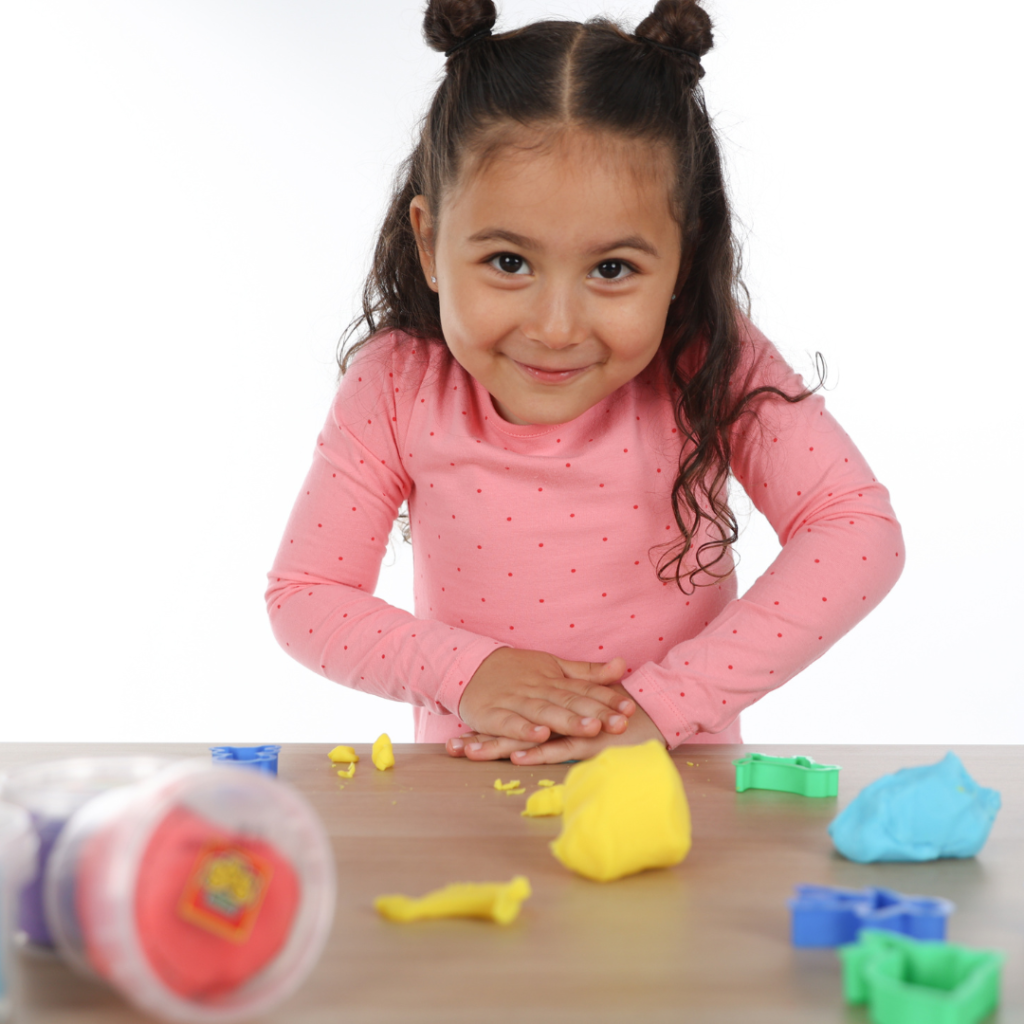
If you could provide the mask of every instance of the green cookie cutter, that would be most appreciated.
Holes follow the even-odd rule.
[[[871,1020],[876,1024],[977,1024],[998,1006],[1001,969],[1005,956],[1001,952],[976,949],[945,942],[917,940],[888,931],[863,929],[857,943],[838,949],[843,968],[844,999],[849,1004],[867,1004]]]
[[[810,797],[835,797],[838,793],[838,779],[840,766],[818,764],[810,758],[799,756],[788,758],[752,753],[732,763],[736,766],[736,792],[743,792],[749,789],[763,789],[787,792]]]

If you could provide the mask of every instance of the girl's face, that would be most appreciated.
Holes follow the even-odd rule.
[[[442,205],[436,225],[422,196],[413,200],[410,211],[426,279],[438,294],[444,337],[455,359],[491,394],[496,411],[507,421],[519,424],[556,424],[573,420],[639,374],[657,353],[680,270],[681,231],[670,209],[671,170],[667,154],[648,145],[608,135],[566,131],[551,143],[527,148],[506,147],[488,161],[469,166]]]

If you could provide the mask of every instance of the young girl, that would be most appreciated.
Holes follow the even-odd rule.
[[[711,20],[694,0],[661,0],[632,35],[608,20],[542,22],[496,35],[492,0],[430,0],[425,19],[426,39],[447,57],[446,70],[386,216],[364,295],[360,342],[341,354],[342,381],[270,575],[268,606],[275,635],[290,655],[332,680],[414,706],[417,741],[446,742],[449,754],[530,765],[589,757],[610,743],[740,742],[739,712],[808,666],[876,605],[897,580],[903,561],[902,537],[886,493],[844,431],[739,309],[735,249],[718,147],[700,89],[701,57],[712,47]],[[740,598],[730,550],[738,529],[726,495],[730,473],[774,526],[783,547],[775,562]],[[415,564],[415,617],[372,596],[389,533],[405,502]]]

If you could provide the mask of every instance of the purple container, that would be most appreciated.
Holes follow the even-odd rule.
[[[72,814],[94,797],[109,790],[141,781],[172,764],[172,760],[150,757],[111,757],[69,760],[32,765],[14,771],[0,783],[0,798],[23,808],[30,816],[39,844],[34,879],[21,890],[18,909],[18,926],[33,944],[52,948],[53,942],[44,913],[43,890],[45,871],[52,849],[64,826]]]

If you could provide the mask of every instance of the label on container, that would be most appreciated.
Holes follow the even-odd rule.
[[[205,844],[190,873],[178,905],[179,917],[207,931],[235,943],[243,943],[249,938],[271,879],[273,868],[266,859],[235,844],[220,839]]]

